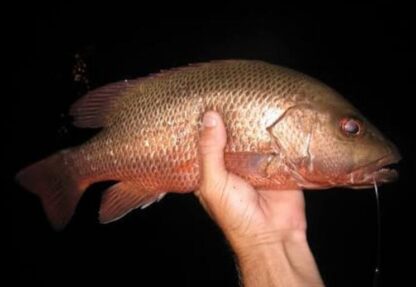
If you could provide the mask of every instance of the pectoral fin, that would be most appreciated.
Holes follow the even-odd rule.
[[[273,154],[263,154],[251,152],[244,152],[240,153],[225,153],[224,157],[226,166],[228,170],[241,176],[252,176],[267,177],[268,173],[267,169],[269,164],[272,160],[274,156]]]

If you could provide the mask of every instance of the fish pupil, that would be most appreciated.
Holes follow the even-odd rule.
[[[341,127],[343,132],[348,135],[352,136],[357,135],[359,134],[361,130],[361,126],[358,120],[353,119],[351,118],[347,118],[349,119],[345,119],[341,120]]]

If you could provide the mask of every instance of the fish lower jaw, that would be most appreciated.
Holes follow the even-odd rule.
[[[397,180],[399,174],[398,173],[395,169],[387,168],[385,167],[378,170],[377,170],[371,174],[371,178],[372,178],[374,182],[379,183],[386,183],[391,182]]]
[[[375,170],[368,171],[364,171],[364,170],[350,174],[350,178],[348,182],[344,186],[356,189],[371,188],[376,184],[378,185],[388,183],[397,180],[399,174],[396,170],[391,168],[386,167],[382,167]]]
[[[398,172],[394,169],[386,167],[383,167],[376,170],[362,170],[356,171],[346,176],[335,178],[333,179],[327,178],[321,181],[310,181],[298,174],[294,176],[299,187],[303,189],[325,189],[337,187],[343,187],[355,189],[361,189],[370,188],[374,187],[375,182],[378,185],[395,181],[398,177]]]

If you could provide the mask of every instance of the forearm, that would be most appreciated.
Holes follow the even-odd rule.
[[[314,259],[307,242],[306,237],[298,233],[282,238],[263,238],[255,243],[241,242],[231,241],[231,245],[237,254],[237,259],[241,274],[243,287],[267,287],[271,286],[275,287],[284,286],[324,286]]]

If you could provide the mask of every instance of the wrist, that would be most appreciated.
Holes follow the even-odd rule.
[[[236,241],[230,242],[232,247],[236,253],[238,264],[242,274],[242,278],[244,282],[244,286],[323,286],[322,280],[311,252],[308,244],[305,231],[297,230],[291,230],[293,231],[277,232],[252,236],[247,242],[247,238],[236,243]]]
[[[297,252],[301,250],[308,251],[309,247],[306,236],[306,232],[297,230],[296,231],[274,232],[263,233],[247,236],[244,238],[229,240],[231,245],[237,256],[238,261],[243,264],[252,262],[253,261],[272,262],[277,259],[281,263],[290,259],[286,256],[291,253],[293,250]]]
[[[301,229],[299,230],[291,230],[265,231],[253,233],[227,232],[225,234],[232,247],[236,252],[238,254],[257,253],[257,252],[261,253],[264,249],[267,250],[272,247],[275,248],[282,248],[290,244],[303,244],[308,245],[307,241],[306,230]]]

